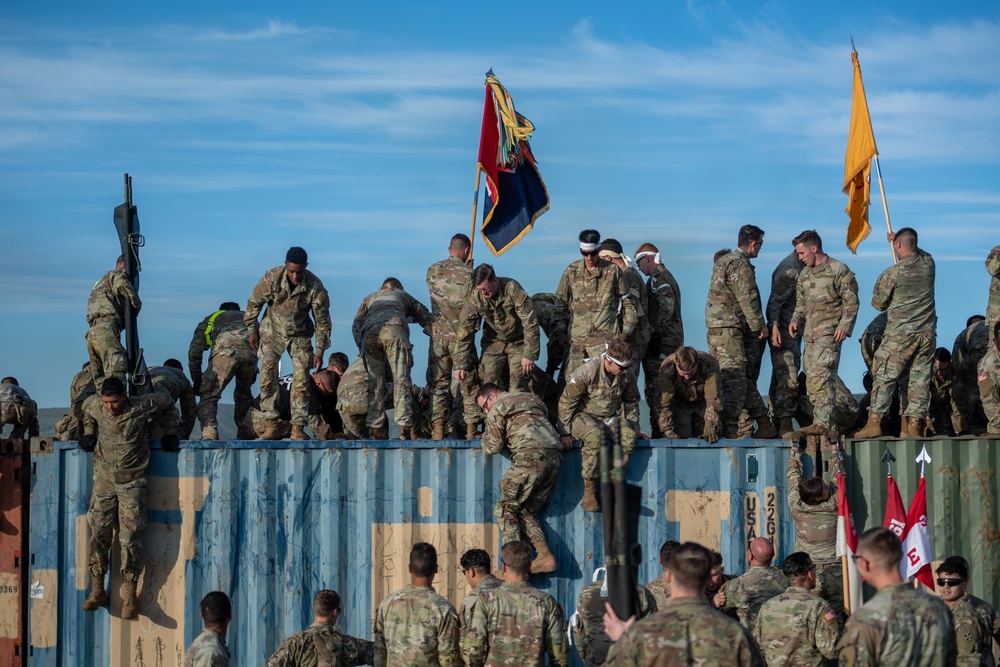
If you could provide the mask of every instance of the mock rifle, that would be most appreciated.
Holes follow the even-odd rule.
[[[132,180],[127,172],[124,176],[124,202],[114,209],[113,221],[119,238],[126,276],[138,294],[139,288],[139,274],[142,265],[139,260],[138,249],[144,246],[144,238],[140,232],[140,226],[136,208],[132,202]],[[128,387],[130,397],[147,393],[149,386],[148,371],[138,339],[137,313],[130,302],[125,302],[125,329]]]

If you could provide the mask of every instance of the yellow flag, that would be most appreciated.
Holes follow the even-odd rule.
[[[843,190],[848,196],[849,200],[845,211],[850,219],[847,235],[847,247],[855,254],[858,245],[868,236],[871,230],[868,221],[868,211],[870,200],[870,183],[871,161],[878,153],[874,138],[857,52],[852,50],[852,59],[854,68],[853,93],[850,128],[845,159],[845,177]]]

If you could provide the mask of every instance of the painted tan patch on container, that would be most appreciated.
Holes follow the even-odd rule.
[[[665,495],[665,515],[668,521],[680,523],[680,542],[694,541],[714,550],[719,550],[721,543],[720,522],[730,518],[730,493],[726,491],[704,491],[670,490]]]
[[[34,648],[51,648],[57,646],[58,614],[57,602],[58,598],[58,585],[59,579],[57,571],[53,569],[37,569],[32,574],[32,595],[30,611],[31,643]]]
[[[76,523],[76,590],[86,590],[90,582],[88,559],[89,561],[89,543],[90,539],[89,526],[87,519],[87,514],[77,516]]]
[[[19,627],[19,607],[18,603],[19,593],[19,573],[0,573],[0,638],[9,639],[17,639]]]
[[[780,549],[779,536],[780,538],[780,510],[777,489],[775,486],[767,486],[764,491],[764,499],[761,509],[761,524],[760,528],[762,536],[768,538],[771,542],[777,554]]]
[[[422,517],[430,517],[433,513],[433,493],[430,487],[419,487],[417,492],[418,514]]]

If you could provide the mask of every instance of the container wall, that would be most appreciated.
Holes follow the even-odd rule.
[[[457,561],[466,548],[480,547],[496,555],[500,541],[493,514],[498,483],[510,462],[503,456],[485,456],[478,446],[465,442],[362,442],[309,443],[188,442],[177,455],[154,449],[149,477],[143,575],[139,587],[140,619],[130,622],[120,621],[118,555],[114,553],[111,608],[87,614],[78,611],[90,585],[86,562],[89,537],[86,514],[91,485],[91,455],[75,450],[75,444],[44,441],[32,453],[31,525],[32,577],[45,592],[31,602],[31,664],[48,666],[133,665],[181,666],[184,649],[202,629],[197,605],[208,591],[223,590],[234,600],[234,620],[228,635],[234,664],[261,665],[282,640],[311,623],[311,598],[321,588],[335,588],[343,597],[342,629],[368,639],[373,612],[384,595],[408,583],[407,560],[411,543],[428,540],[439,549],[440,571],[434,587],[458,606],[467,589]],[[698,441],[639,443],[630,464],[629,479],[642,488],[638,538],[643,553],[638,577],[643,584],[659,575],[658,550],[664,539],[694,540],[722,551],[727,571],[743,572],[748,537],[772,536],[782,557],[793,551],[794,530],[787,510],[785,476],[788,452],[770,442],[745,440],[708,447]],[[580,450],[565,453],[557,487],[543,516],[548,540],[560,564],[557,574],[532,577],[533,584],[555,596],[568,616],[576,609],[576,597],[604,557],[600,515],[581,511]]]
[[[20,439],[0,439],[0,666],[19,666],[25,664],[27,592],[26,588],[27,570],[23,557],[26,552],[27,523],[26,500],[27,487],[24,483],[28,458],[28,443]]]

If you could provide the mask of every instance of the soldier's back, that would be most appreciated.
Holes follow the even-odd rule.
[[[652,597],[658,610],[665,608],[667,602],[671,596],[670,585],[666,580],[665,573],[647,584],[645,588]]]
[[[213,630],[205,629],[192,643],[185,655],[184,667],[228,667],[230,663],[230,653],[223,638]]]
[[[764,602],[759,611],[753,630],[753,635],[766,660],[768,667],[822,667],[826,660],[836,657],[836,645],[839,634],[837,616],[828,602],[804,588],[790,587],[781,594]]]
[[[378,653],[380,635],[386,654],[384,664],[388,667],[435,667],[440,664],[439,657],[447,658],[452,657],[460,663],[461,659],[458,655],[458,621],[456,612],[450,603],[428,586],[416,586],[412,585],[390,594],[380,605],[376,613],[373,635]]]
[[[426,280],[429,292],[433,319],[432,329],[434,338],[442,340],[455,340],[458,327],[459,315],[468,298],[471,288],[472,268],[456,258],[450,257],[433,264],[427,269]]]
[[[477,620],[480,616],[484,619],[488,640],[488,651],[484,665],[490,666],[511,665],[529,665],[544,666],[547,649],[555,645],[557,654],[553,664],[565,664],[566,657],[565,626],[563,611],[556,601],[549,595],[536,589],[526,582],[509,582],[485,592],[480,597],[475,614]],[[472,627],[478,627],[475,619]]]
[[[788,580],[781,571],[772,567],[759,566],[750,568],[745,574],[728,583],[726,590],[726,606],[736,608],[741,622],[745,627],[750,628],[764,602],[784,592],[788,587]]]
[[[306,629],[289,637],[275,652],[264,667],[353,667],[357,665],[373,664],[374,658],[372,642],[344,635],[333,624],[316,622]]]
[[[922,333],[935,334],[937,321],[935,306],[935,264],[933,259],[927,252],[919,251],[902,259],[895,265],[887,269],[879,279],[875,288],[877,293],[885,275],[890,274],[893,286],[887,310],[886,336],[899,336]]]
[[[613,642],[604,632],[603,620],[607,598],[602,595],[603,581],[588,584],[582,589],[577,605],[577,620],[573,630],[574,640],[585,666],[595,666],[604,664]],[[644,618],[657,610],[657,603],[652,592],[638,585],[636,593],[640,606],[639,618]]]
[[[167,366],[155,366],[149,369],[149,376],[153,390],[171,397],[174,401],[178,401],[183,394],[192,390],[192,385],[185,375],[182,370]]]
[[[480,596],[485,591],[494,589],[502,585],[503,581],[491,574],[487,574],[477,586],[467,594],[457,612],[460,625],[463,629],[467,628],[469,619]]]

